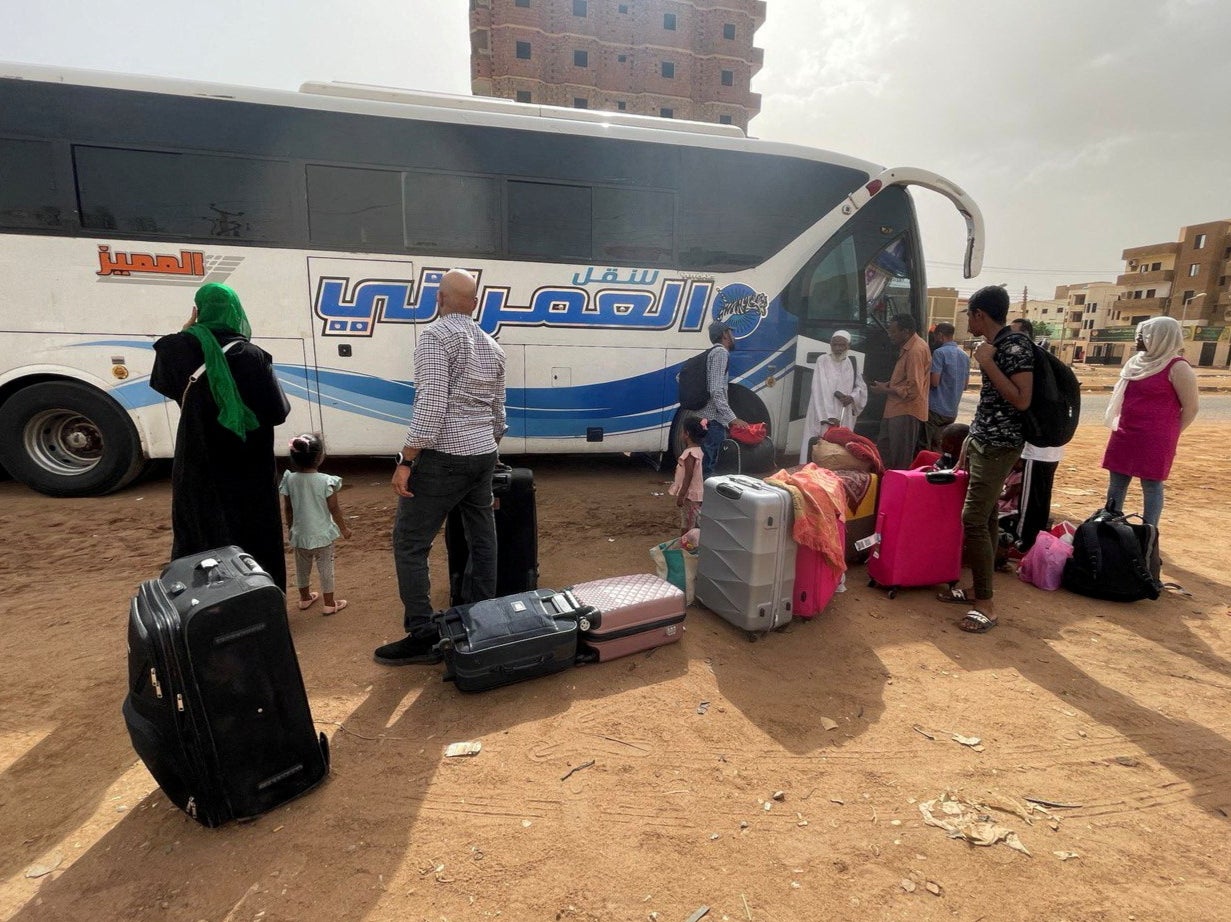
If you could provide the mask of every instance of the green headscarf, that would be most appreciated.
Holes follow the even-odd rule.
[[[230,287],[215,283],[207,283],[197,290],[194,300],[197,310],[197,322],[184,331],[197,338],[202,347],[208,380],[211,392],[219,408],[218,422],[245,441],[247,432],[258,428],[260,424],[254,413],[242,400],[225,356],[215,334],[235,333],[247,341],[251,335],[251,328],[238,296]]]

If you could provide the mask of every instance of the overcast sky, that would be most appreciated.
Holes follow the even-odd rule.
[[[766,63],[752,85],[762,96],[762,112],[750,125],[751,135],[849,153],[888,166],[917,166],[938,172],[965,188],[981,206],[988,227],[985,269],[976,281],[960,279],[963,224],[948,204],[932,194],[917,193],[930,285],[951,285],[967,293],[982,284],[1007,282],[1016,299],[1027,284],[1032,297],[1051,297],[1056,284],[1115,279],[1125,247],[1175,240],[1180,226],[1231,218],[1231,52],[1231,1],[1213,0],[767,0],[767,22],[755,36]],[[72,66],[293,89],[309,79],[343,80],[469,94],[468,2],[461,0],[214,0],[209,3],[60,0],[0,0],[0,60]]]

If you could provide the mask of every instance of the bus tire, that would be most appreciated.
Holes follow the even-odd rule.
[[[97,388],[75,381],[50,381],[31,385],[11,395],[0,407],[0,462],[14,479],[47,496],[65,497],[103,495],[125,486],[143,470],[144,462],[137,433],[125,410]]]
[[[750,424],[764,423],[766,427],[767,437],[772,438],[772,426],[769,412],[762,401],[754,392],[739,384],[729,384],[728,389],[728,402],[736,417]],[[684,422],[688,417],[698,415],[691,411],[680,409],[676,413],[669,431],[668,448],[664,453],[660,467],[661,471],[673,471],[679,456],[685,448]]]

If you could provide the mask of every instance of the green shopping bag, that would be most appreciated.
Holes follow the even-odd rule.
[[[686,604],[692,604],[694,597],[695,576],[699,556],[697,550],[687,550],[682,547],[680,537],[671,541],[660,543],[650,549],[650,555],[655,564],[658,576],[674,585],[686,594]]]

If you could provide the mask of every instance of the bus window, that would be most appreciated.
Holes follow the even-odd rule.
[[[881,250],[864,269],[864,277],[868,323],[888,324],[890,318],[899,313],[913,313],[911,266],[908,238],[904,235],[896,239]]]
[[[826,254],[813,271],[808,287],[808,296],[804,305],[804,315],[807,320],[830,321],[840,324],[861,321],[860,301],[857,271],[857,261],[853,239],[848,236]]]
[[[156,151],[74,146],[82,226],[90,229],[189,237],[268,241],[294,239],[297,235],[290,229],[290,174],[287,162],[237,157],[166,153]]]
[[[19,228],[57,227],[62,225],[62,213],[57,201],[57,193],[53,170],[53,155],[51,143],[43,142],[0,139],[0,227]]]
[[[508,184],[508,251],[511,256],[590,259],[592,254],[592,223],[591,190],[587,187],[511,180]]]
[[[601,187],[593,189],[594,259],[647,264],[668,264],[672,261],[674,245],[674,196],[669,192]]]
[[[306,170],[308,190],[309,238],[313,244],[351,246],[359,249],[402,249],[403,239],[401,174],[395,171],[309,165]]]
[[[494,255],[499,251],[501,222],[498,181],[493,178],[419,172],[406,172],[403,179],[403,195],[405,222],[404,236],[406,249],[417,252],[478,256]]]

